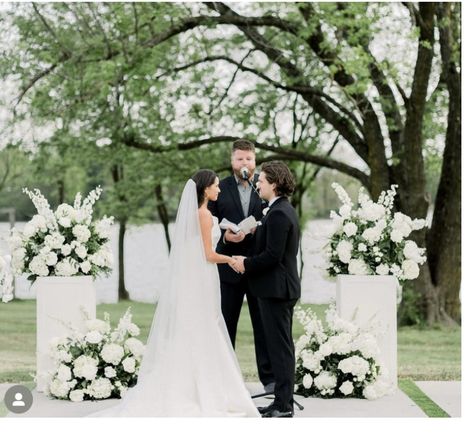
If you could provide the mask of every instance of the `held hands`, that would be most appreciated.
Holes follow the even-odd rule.
[[[244,240],[245,236],[246,236],[244,232],[242,231],[236,234],[234,233],[229,229],[227,229],[225,233],[225,241],[228,242],[238,243]]]
[[[245,257],[241,256],[233,256],[234,262],[231,266],[233,269],[234,270],[238,273],[244,274],[245,273],[245,269],[244,264]]]

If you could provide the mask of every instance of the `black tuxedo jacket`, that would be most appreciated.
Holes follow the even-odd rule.
[[[219,187],[221,191],[216,202],[209,202],[208,207],[212,214],[218,218],[219,222],[224,218],[236,224],[237,224],[247,217],[244,215],[236,180],[234,174],[220,181]],[[254,235],[248,234],[242,242],[238,243],[227,242],[226,245],[223,241],[223,236],[226,230],[222,230],[222,236],[216,248],[217,253],[224,254],[229,256],[236,255],[248,256],[251,252],[254,245]],[[233,269],[226,264],[218,264],[220,280],[229,283],[238,283],[244,276],[235,272]],[[266,205],[256,193],[252,191],[249,205],[248,216],[253,215],[258,222],[262,217],[262,210]],[[254,184],[259,177],[255,174]]]
[[[255,296],[263,298],[275,298],[287,300],[300,298],[301,294],[300,280],[297,269],[297,257],[300,231],[298,220],[295,210],[286,197],[281,197],[272,204],[266,215],[262,220],[262,226],[257,227],[254,255],[244,260],[245,272],[248,277],[248,283],[251,291]]]

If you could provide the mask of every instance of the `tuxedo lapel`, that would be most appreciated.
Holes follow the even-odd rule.
[[[245,218],[238,189],[236,181],[233,176],[230,181],[229,186],[230,192],[238,209],[241,219]]]

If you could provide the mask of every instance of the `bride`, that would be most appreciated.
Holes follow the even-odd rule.
[[[186,184],[180,200],[170,258],[169,281],[158,302],[136,386],[127,392],[118,405],[90,416],[180,416],[219,416],[223,417],[238,416],[261,417],[247,390],[221,313],[219,280],[216,263],[225,263],[232,266],[235,261],[232,257],[216,253],[215,248],[221,234],[217,218],[213,217],[207,207],[208,200],[215,201],[220,191],[218,177],[212,170],[199,170]]]

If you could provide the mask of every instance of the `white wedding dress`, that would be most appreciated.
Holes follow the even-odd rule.
[[[138,378],[137,385],[126,392],[118,405],[90,416],[97,417],[134,416],[215,417],[261,417],[247,389],[221,313],[220,298],[220,287],[217,266],[206,261],[200,230],[195,183],[189,179],[182,194],[176,221],[170,259],[170,269],[167,289],[159,299]],[[213,218],[212,241],[215,249],[221,234],[217,218]]]

